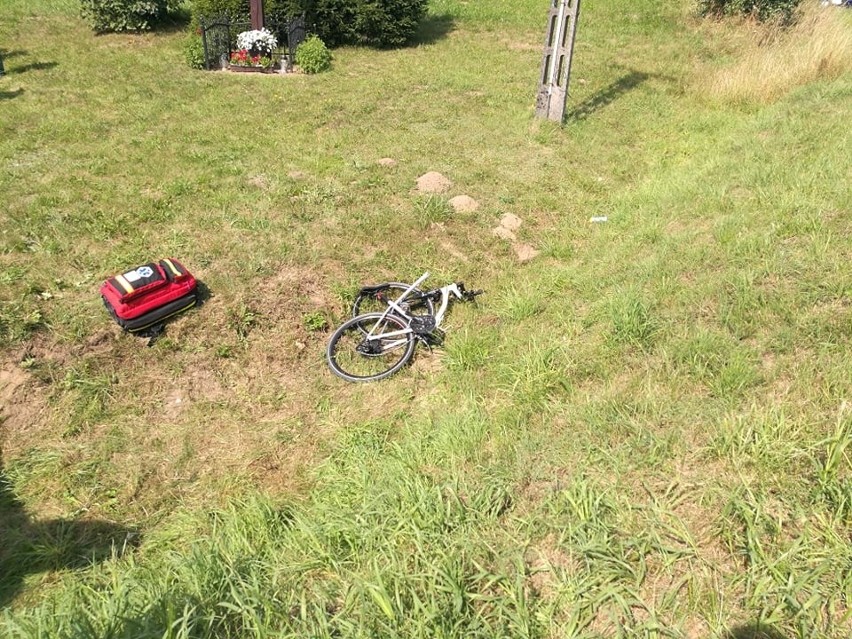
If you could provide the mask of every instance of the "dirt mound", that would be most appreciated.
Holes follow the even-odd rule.
[[[511,213],[506,213],[501,219],[500,226],[510,231],[514,232],[518,230],[522,224],[522,220],[517,216]]]
[[[517,258],[522,263],[528,262],[538,256],[540,251],[528,244],[522,243],[517,241],[516,231],[520,229],[522,222],[521,218],[511,213],[507,213],[502,217],[498,226],[492,229],[492,234],[501,239],[511,242]]]
[[[417,178],[417,190],[421,193],[430,193],[437,194],[446,193],[451,188],[452,183],[448,178],[437,172],[429,172]]]
[[[513,245],[518,260],[522,263],[530,261],[540,254],[540,252],[529,244],[517,243]]]
[[[459,195],[448,201],[455,211],[460,213],[475,212],[480,206],[476,200],[467,195]]]

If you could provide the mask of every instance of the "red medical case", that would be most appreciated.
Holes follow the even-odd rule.
[[[163,323],[167,319],[196,305],[197,301],[197,282],[194,276],[177,260],[172,257],[155,262],[150,262],[110,278],[99,288],[107,310],[124,330],[136,333]]]

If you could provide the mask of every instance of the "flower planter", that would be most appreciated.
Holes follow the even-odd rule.
[[[261,73],[270,72],[272,68],[273,56],[277,48],[277,40],[273,34],[265,29],[248,31],[240,33],[237,37],[237,51],[229,51],[229,69],[236,72],[246,72]]]

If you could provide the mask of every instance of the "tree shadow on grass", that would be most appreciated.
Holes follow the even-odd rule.
[[[53,68],[59,64],[56,62],[35,62],[17,66],[8,64],[8,60],[12,60],[19,57],[28,55],[28,51],[24,50],[10,50],[0,49],[0,59],[3,63],[3,69],[6,76],[17,74],[25,73],[32,70],[43,70]],[[14,97],[21,92],[19,91],[14,95],[5,97]],[[1,93],[0,97],[4,96]]]
[[[0,47],[0,57],[4,60],[11,59],[22,56],[27,55],[29,52],[26,50],[7,50]]]
[[[452,16],[446,14],[442,15],[427,15],[419,24],[414,36],[411,41],[411,46],[417,46],[431,44],[443,39],[454,29],[454,20]]]
[[[586,118],[593,113],[607,106],[626,93],[634,89],[648,79],[649,74],[636,71],[631,71],[577,105],[568,112],[565,119],[566,123],[573,120],[578,121]]]
[[[52,62],[34,62],[21,66],[9,68],[6,68],[7,74],[18,74],[25,73],[29,71],[34,71],[51,69],[59,65],[57,64],[59,63],[51,61]]]
[[[773,626],[756,622],[756,623],[735,627],[723,636],[723,639],[790,639],[788,636],[777,629]]]
[[[3,468],[2,453],[0,449],[0,609],[9,604],[20,591],[27,575],[54,570],[83,569],[95,563],[117,556],[138,545],[140,538],[136,531],[107,521],[62,519],[34,521],[26,514],[23,504],[14,493],[10,482]]]
[[[168,13],[152,24],[152,31],[156,34],[171,34],[186,31],[191,21],[191,12],[185,6],[181,6],[173,11]]]

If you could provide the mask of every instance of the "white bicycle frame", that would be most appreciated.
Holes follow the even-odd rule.
[[[369,341],[406,336],[402,339],[394,340],[383,346],[382,351],[388,351],[403,345],[408,342],[408,335],[414,332],[410,327],[410,323],[413,318],[400,305],[410,293],[427,279],[431,274],[427,271],[410,286],[404,292],[400,297],[393,301],[388,301],[388,307],[364,339]],[[434,331],[439,328],[449,305],[450,295],[454,295],[458,299],[464,299],[457,284],[453,283],[439,289],[442,297],[441,303],[438,310],[434,315],[435,323]],[[409,321],[409,325],[405,329],[387,332],[374,335],[375,330],[392,310]]]

